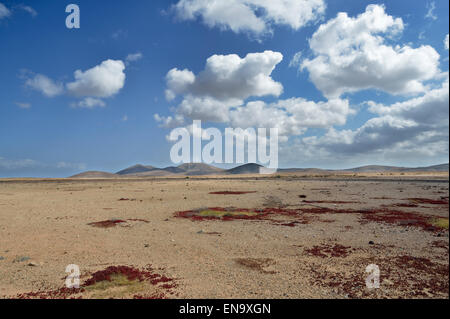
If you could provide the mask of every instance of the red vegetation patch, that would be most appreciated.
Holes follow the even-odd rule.
[[[361,202],[351,201],[312,201],[304,200],[301,202],[309,204],[321,204],[319,203],[326,204],[358,204]]]
[[[321,207],[313,208],[301,209],[301,212],[315,215],[322,214],[357,214],[361,216],[360,222],[364,224],[368,222],[376,222],[388,224],[393,224],[399,226],[423,228],[423,230],[435,232],[444,230],[445,229],[432,225],[432,216],[425,216],[419,213],[413,212],[407,212],[396,210],[392,210],[385,208],[361,210],[340,209],[336,209]]]
[[[173,294],[171,290],[177,286],[173,279],[153,272],[151,266],[147,266],[147,268],[143,270],[128,266],[111,266],[103,270],[95,272],[82,284],[80,288],[68,288],[64,287],[59,289],[54,290],[42,291],[19,294],[13,298],[18,299],[82,299],[82,295],[86,290],[87,288],[104,281],[112,281],[112,276],[117,275],[121,275],[126,276],[128,280],[133,281],[147,282],[151,285],[156,286],[163,290],[150,296],[138,295],[133,296],[134,299],[166,299],[168,294]],[[165,283],[163,285],[159,285],[161,283]]]
[[[284,223],[280,224],[281,226],[294,227],[300,222],[295,222],[297,221],[289,223]]]
[[[140,222],[147,223],[151,223],[147,220],[143,219],[126,219],[129,221]]]
[[[385,207],[400,207],[411,208],[415,208],[419,207],[419,205],[411,203],[398,203],[396,204],[388,205]]]
[[[149,281],[152,285],[156,285],[161,282],[168,282],[174,280],[158,274],[152,272],[150,267],[146,270],[141,270],[128,266],[110,266],[104,270],[96,272],[92,274],[90,279],[86,280],[82,287],[88,287],[93,285],[99,282],[106,281],[111,281],[111,275],[122,275],[126,276],[128,280],[133,281],[137,280],[140,281]]]
[[[87,224],[87,225],[99,228],[107,228],[116,227],[117,225],[127,223],[127,221],[149,223],[149,221],[144,219],[128,219],[126,220],[108,220],[97,222],[95,222]]]
[[[445,199],[436,200],[423,198],[411,198],[407,199],[415,203],[421,204],[440,205],[448,205],[449,203],[448,198],[447,200]]]
[[[388,224],[394,224],[400,226],[409,226],[421,228],[426,231],[431,231],[433,232],[442,230],[441,228],[434,226],[430,223],[430,217],[424,216],[417,213],[409,212],[398,211],[385,209],[381,209],[377,210],[370,210],[362,211],[362,217],[361,221],[363,224],[367,222],[378,222]]]
[[[309,254],[310,255],[323,258],[332,257],[347,257],[350,253],[352,249],[349,247],[344,246],[339,244],[335,244],[334,246],[328,245],[330,244],[327,244],[319,246],[314,246],[310,249],[305,249],[305,253]]]
[[[103,221],[90,223],[87,225],[99,228],[109,228],[117,226],[117,225],[122,223],[126,223],[126,221],[124,220],[107,220]]]
[[[315,216],[307,215],[298,210],[275,208],[269,208],[254,210],[245,209],[227,208],[214,207],[205,209],[185,211],[175,213],[175,218],[185,218],[190,219],[193,221],[218,220],[222,221],[245,220],[249,220],[260,221],[264,220],[272,222],[275,225],[293,227],[298,224],[307,224],[316,219]],[[229,216],[226,214],[222,216],[201,216],[200,213],[202,211],[230,212]],[[292,221],[281,220],[277,219],[280,217],[285,217],[293,219]]]
[[[335,264],[332,270],[326,268],[319,264],[315,264],[310,267],[310,270],[313,275],[312,284],[330,288],[342,295],[346,295],[350,298],[415,298],[420,297],[431,298],[429,297],[437,298],[448,297],[449,281],[449,272],[448,263],[444,264],[433,262],[426,258],[402,255],[377,258],[365,258],[354,260],[349,264],[344,261],[340,264]],[[377,264],[380,270],[380,279],[381,289],[367,290],[365,282],[368,274],[364,271],[369,264]]]
[[[432,243],[432,247],[445,249],[448,253],[449,247],[449,243],[444,241],[433,241]]]
[[[414,212],[407,212],[385,208],[361,210],[343,209],[336,209],[324,207],[303,208],[299,209],[275,208],[268,208],[255,210],[231,208],[209,208],[179,212],[175,213],[175,218],[187,218],[193,221],[218,220],[222,221],[245,220],[264,220],[272,222],[275,225],[291,227],[301,224],[308,224],[314,221],[319,222],[333,222],[334,220],[325,219],[321,220],[317,216],[327,214],[356,214],[360,216],[360,223],[365,224],[369,222],[375,222],[407,227],[415,227],[420,228],[426,231],[436,232],[446,230],[432,224],[433,219],[432,216],[427,216]],[[203,216],[199,213],[206,210],[221,212],[230,212],[230,215],[216,216]],[[232,214],[240,211],[243,214]]]
[[[256,191],[221,191],[217,192],[211,192],[208,194],[215,195],[242,195],[247,194],[256,193]]]

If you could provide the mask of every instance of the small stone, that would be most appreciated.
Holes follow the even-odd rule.
[[[0,256],[0,261],[6,259],[2,256]]]
[[[20,256],[16,257],[13,261],[14,263],[23,262],[30,260],[32,258],[25,256]]]
[[[391,281],[387,279],[384,279],[383,282],[384,284],[389,285],[393,285],[395,284]]]
[[[149,244],[145,244],[144,246],[145,248],[149,248],[151,246]]]
[[[198,234],[203,234],[204,232],[205,231],[201,230],[196,233]]]
[[[37,267],[40,265],[38,263],[34,262],[30,262],[28,265],[28,266],[33,267]]]
[[[373,241],[369,241],[369,245],[374,245],[375,243]]]

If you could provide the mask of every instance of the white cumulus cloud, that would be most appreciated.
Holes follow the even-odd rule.
[[[448,158],[449,120],[449,83],[447,78],[439,88],[431,89],[421,96],[390,105],[385,105],[369,102],[369,110],[377,116],[369,120],[356,130],[337,130],[333,127],[323,136],[319,137],[315,136],[303,138],[294,148],[303,156],[313,158],[350,160],[351,159],[364,158],[373,159],[376,155],[378,160],[395,161],[395,160],[406,161],[412,158],[417,160],[428,159],[439,159]]]
[[[349,115],[354,114],[354,110],[350,108],[348,100],[335,99],[324,102],[315,102],[300,98],[291,98],[284,100],[280,100],[272,104],[268,104],[262,101],[254,101],[250,102],[245,106],[234,109],[230,111],[230,122],[233,127],[248,128],[246,127],[278,128],[280,136],[295,136],[304,134],[308,128],[329,128],[335,125],[345,125]]]
[[[271,78],[271,74],[275,67],[282,61],[283,57],[280,52],[266,51],[261,53],[250,53],[246,57],[242,58],[235,54],[225,55],[214,55],[207,59],[205,69],[196,76],[190,70],[185,70],[171,69],[167,75],[167,82],[168,90],[175,95],[181,94],[188,95],[188,94],[199,97],[210,97],[221,101],[233,99],[245,99],[251,96],[263,96],[268,95],[279,96],[283,91],[283,86]]]
[[[35,74],[30,78],[26,79],[25,84],[27,86],[42,93],[43,94],[48,97],[54,97],[60,95],[64,93],[64,88],[63,84],[55,81],[44,75],[40,74]]]
[[[25,80],[25,85],[40,92],[48,97],[54,97],[65,93],[81,99],[79,101],[71,104],[72,107],[88,108],[101,107],[107,106],[102,99],[111,97],[117,94],[124,87],[126,76],[124,72],[125,68],[124,62],[120,60],[113,60],[109,59],[104,61],[99,65],[85,71],[77,70],[74,73],[75,81],[64,84],[53,80],[46,76],[41,74],[34,74],[26,70],[23,71]]]
[[[75,81],[66,85],[68,92],[72,95],[79,97],[90,97],[105,98],[110,97],[116,94],[124,87],[126,76],[124,72],[125,68],[125,64],[119,60],[107,60],[98,65],[85,71],[78,70],[74,72]]]
[[[366,89],[377,89],[393,94],[413,94],[425,91],[424,81],[432,79],[439,74],[439,54],[430,46],[422,46],[418,48],[413,48],[409,46],[391,46],[386,44],[385,37],[391,38],[401,33],[404,28],[403,20],[386,14],[384,6],[380,5],[369,5],[365,12],[354,18],[350,17],[345,13],[339,13],[337,17],[320,26],[310,39],[310,47],[315,56],[311,59],[305,59],[302,63],[302,69],[309,71],[311,80],[325,96],[335,98],[347,92],[354,92]]]
[[[249,32],[256,35],[260,35],[272,32],[272,25],[284,25],[297,30],[311,22],[319,19],[325,11],[326,7],[324,0],[285,0],[281,1],[265,0],[180,0],[177,4],[173,5],[172,9],[181,20],[194,20],[199,18],[209,27],[216,27],[227,30],[228,29],[236,33],[245,32]]]
[[[182,95],[182,100],[177,109],[178,120],[159,118],[160,122],[167,124],[180,123],[181,116],[205,121],[224,122],[229,121],[229,109],[243,104],[248,97],[279,96],[283,91],[283,86],[278,82],[272,79],[271,75],[276,65],[282,61],[283,57],[281,53],[270,51],[259,53],[251,53],[242,58],[235,54],[225,55],[214,55],[207,59],[205,69],[197,75],[188,69],[180,70],[175,68],[169,71],[166,77],[167,88],[166,93],[167,100],[172,101],[178,96]]]
[[[449,34],[447,34],[444,41],[444,45],[445,49],[449,50]]]

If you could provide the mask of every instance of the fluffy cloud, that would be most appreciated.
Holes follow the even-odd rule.
[[[178,113],[182,115],[191,119],[198,119],[203,121],[220,122],[229,122],[229,112],[230,108],[238,106],[242,104],[242,100],[231,100],[223,101],[208,97],[199,97],[187,96],[181,103],[178,108]]]
[[[125,64],[119,60],[106,60],[99,65],[85,71],[78,70],[74,72],[75,81],[66,85],[68,92],[72,95],[79,97],[90,97],[105,98],[110,97],[116,94],[124,87],[126,76],[124,72],[125,68]]]
[[[266,51],[262,53],[250,53],[245,58],[241,58],[237,55],[233,54],[229,55],[214,55],[207,59],[205,70],[201,72],[196,76],[191,72],[187,70],[182,71],[175,69],[171,70],[167,75],[167,82],[168,90],[175,95],[180,94],[188,94],[199,97],[210,97],[221,101],[233,99],[243,100],[251,96],[262,96],[269,95],[278,96],[282,93],[283,89],[282,85],[271,78],[271,74],[275,67],[282,61],[283,57],[280,52]]]
[[[133,62],[135,62],[143,58],[143,54],[140,52],[139,52],[132,54],[128,54],[125,60],[126,65],[128,65]]]
[[[171,69],[166,76],[167,88],[166,95],[170,101],[175,99],[177,95],[182,95],[182,101],[174,110],[175,116],[162,117],[156,113],[155,118],[162,126],[169,127],[185,125],[185,118],[210,122],[226,123],[233,127],[278,128],[281,136],[285,138],[304,134],[308,128],[328,128],[345,124],[348,116],[355,112],[350,108],[349,101],[338,98],[320,102],[309,101],[302,98],[294,98],[279,100],[272,103],[258,101],[244,102],[250,98],[271,95],[277,97],[284,91],[282,85],[271,78],[272,71],[283,58],[280,53],[266,51],[266,52],[249,54],[244,58],[234,55],[221,56],[215,55],[207,60],[205,70],[196,75],[188,70]]]
[[[71,104],[72,107],[88,108],[101,107],[107,106],[101,98],[108,98],[114,96],[124,87],[126,76],[124,72],[125,68],[125,64],[120,60],[105,60],[99,65],[85,71],[78,70],[74,72],[75,81],[65,84],[53,80],[42,74],[34,74],[28,71],[24,71],[25,85],[40,92],[48,97],[54,97],[65,93],[80,98],[80,101]]]
[[[355,112],[350,108],[348,100],[343,100],[337,99],[324,102],[315,102],[306,100],[302,98],[292,98],[285,100],[280,100],[275,103],[270,104],[260,101],[249,102],[245,107],[240,107],[230,111],[230,124],[234,127],[248,128],[246,127],[278,128],[280,136],[295,136],[303,134],[308,128],[329,128],[335,125],[344,125],[349,115]]]
[[[408,157],[416,159],[425,158],[443,158],[448,157],[449,103],[449,83],[447,78],[439,88],[429,90],[422,96],[387,106],[370,102],[369,110],[378,116],[369,120],[357,130],[337,130],[332,128],[323,137],[307,137],[298,142],[295,148],[303,156],[311,158],[320,157],[324,159],[341,158],[345,160],[352,158],[367,157],[373,159],[376,154],[380,160],[393,160],[397,159],[407,161]]]
[[[27,86],[42,93],[43,94],[48,97],[54,97],[60,95],[64,93],[64,88],[63,84],[58,82],[54,81],[46,76],[41,74],[35,74],[30,78],[26,79],[25,84]]]
[[[158,117],[161,122],[167,125],[180,123],[181,116],[205,121],[224,122],[229,121],[229,109],[243,104],[248,97],[279,96],[283,91],[283,86],[271,78],[271,74],[277,64],[283,60],[281,53],[269,51],[259,53],[250,53],[244,59],[235,54],[227,55],[215,55],[207,59],[205,69],[197,75],[189,70],[171,69],[166,76],[167,89],[166,98],[171,101],[181,94],[183,98],[176,111],[178,115],[178,120]]]
[[[0,19],[6,18],[7,17],[11,15],[11,12],[4,4],[0,3]]]
[[[411,120],[422,125],[429,125],[434,128],[448,126],[449,118],[448,119],[449,111],[449,83],[447,78],[444,82],[441,87],[427,92],[425,95],[402,102],[396,103],[390,106],[369,102],[370,107],[369,110],[376,114],[384,116],[391,116],[395,118],[399,118],[405,120]]]
[[[444,41],[444,45],[447,50],[449,50],[449,34],[447,34]]]
[[[376,89],[395,94],[411,94],[425,91],[424,81],[434,78],[439,72],[439,55],[431,46],[422,46],[418,48],[412,48],[408,46],[389,46],[382,35],[391,38],[397,35],[403,30],[404,26],[402,19],[386,15],[384,6],[378,5],[369,5],[364,13],[359,15],[355,18],[350,17],[345,13],[339,13],[337,17],[320,26],[310,39],[310,47],[315,56],[313,59],[305,59],[300,67],[309,71],[311,80],[324,95],[330,98],[335,98],[347,92],[353,92],[366,89]]]
[[[181,94],[187,92],[189,88],[195,81],[195,77],[194,73],[186,69],[184,70],[179,70],[175,68],[167,72],[166,79],[166,83],[168,88],[166,91],[166,99],[170,101],[174,99],[177,94]]]
[[[77,103],[72,104],[72,107],[76,107],[85,108],[91,109],[97,107],[104,107],[106,106],[105,102],[104,102],[100,99],[89,97],[87,97]]]
[[[323,0],[286,0],[282,1],[264,0],[180,0],[177,4],[173,5],[172,9],[181,20],[195,20],[199,16],[208,27],[218,27],[222,29],[229,29],[236,33],[247,32],[258,35],[269,33],[273,24],[284,25],[296,30],[320,18],[325,11],[326,6]]]
[[[154,117],[155,121],[160,122],[162,127],[176,127],[180,126],[184,124],[184,118],[182,115],[178,114],[172,117],[172,116],[163,117],[158,114],[155,114]]]

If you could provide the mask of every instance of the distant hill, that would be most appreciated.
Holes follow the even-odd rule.
[[[188,164],[183,164],[177,167],[179,168],[177,169],[181,169],[183,174],[190,175],[204,175],[219,174],[224,173],[224,170],[213,166],[201,163],[186,163]]]
[[[449,170],[449,164],[441,164],[427,167],[423,167],[409,168],[405,167],[387,166],[382,166],[372,165],[360,167],[345,170],[343,171],[356,172],[360,172],[364,173],[371,172],[440,172],[444,171],[444,172]]]
[[[186,172],[184,170],[178,167],[167,167],[161,170],[163,170],[163,171],[176,174],[179,173],[181,173]]]
[[[242,165],[226,171],[227,174],[259,174],[262,168],[264,168],[263,166],[258,164],[252,163],[248,164]]]
[[[72,178],[114,178],[121,177],[111,173],[106,172],[96,171],[87,171],[89,172],[85,172],[69,177]]]
[[[176,174],[169,172],[165,170],[159,169],[153,169],[153,170],[140,173],[139,173],[124,175],[121,176],[137,177],[143,177],[160,176],[167,176],[176,175]]]
[[[71,177],[74,178],[106,178],[129,177],[175,176],[190,176],[213,175],[229,174],[233,175],[242,174],[261,174],[274,173],[261,165],[253,163],[243,165],[230,169],[226,170],[202,163],[189,163],[175,167],[157,168],[152,166],[136,165],[120,171],[115,174],[104,172],[95,171],[85,172]],[[329,170],[313,168],[294,168],[280,169],[276,172],[283,173],[303,173],[330,174],[334,172],[350,172],[359,173],[382,172],[449,172],[449,164],[443,164],[426,167],[419,167],[413,168],[390,166],[371,165],[342,170]]]
[[[368,165],[369,166],[364,166],[355,168],[347,169],[346,169],[342,171],[355,172],[361,172],[365,173],[372,172],[387,172],[398,171],[402,171],[406,168],[400,167],[388,166]]]
[[[279,169],[278,172],[283,173],[322,173],[327,172],[329,171],[321,169],[313,168],[288,168],[286,169]]]
[[[147,176],[169,176],[177,174],[184,175],[203,175],[220,174],[224,172],[224,170],[213,166],[201,163],[189,163],[174,167],[158,168],[151,166],[145,166],[140,164],[127,168],[116,173],[117,175],[126,176],[144,177]]]
[[[147,172],[157,169],[155,167],[151,166],[146,166],[139,164],[134,166],[133,166],[120,171],[115,174],[120,175],[127,175],[140,173]]]
[[[434,172],[440,172],[445,171],[443,172],[449,171],[449,164],[447,163],[448,164],[443,164],[426,167],[410,168],[406,170],[411,171],[417,171]]]

